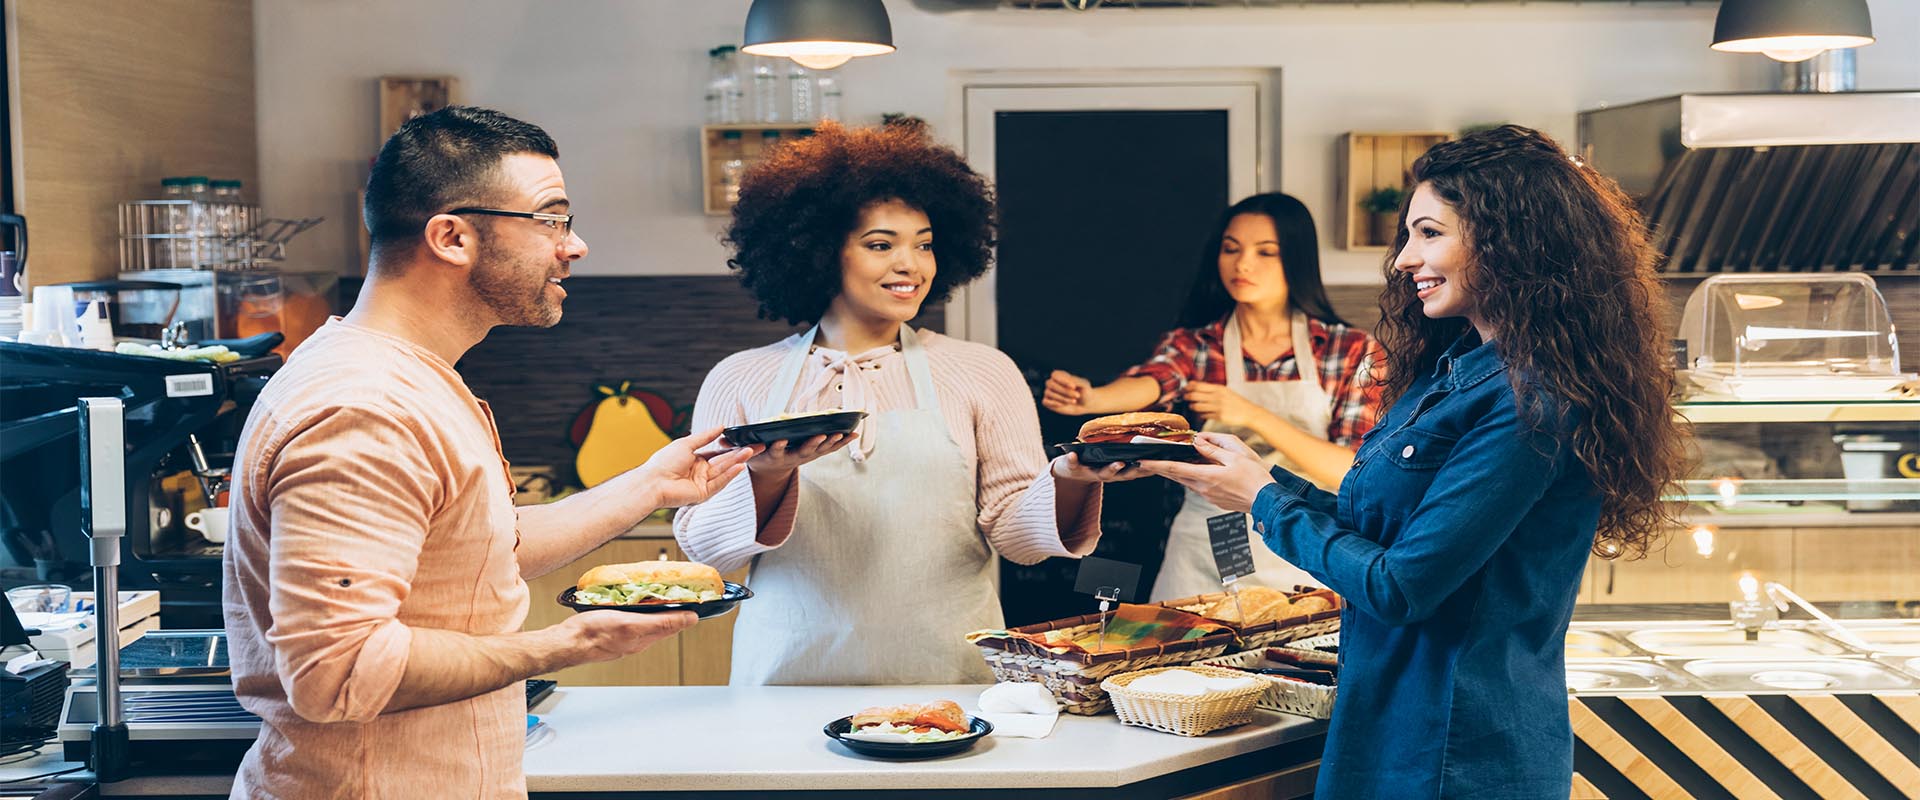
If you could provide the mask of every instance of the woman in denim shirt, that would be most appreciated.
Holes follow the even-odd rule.
[[[1369,798],[1565,798],[1570,790],[1573,748],[1564,683],[1563,643],[1588,555],[1644,554],[1667,515],[1659,495],[1680,468],[1681,437],[1667,400],[1673,378],[1663,359],[1663,296],[1641,219],[1616,184],[1570,159],[1555,143],[1533,130],[1509,125],[1434,147],[1413,166],[1414,185],[1387,268],[1380,337],[1388,352],[1387,413],[1365,439],[1336,496],[1260,461],[1231,435],[1203,434],[1199,446],[1218,466],[1149,462],[1137,469],[1175,479],[1227,510],[1249,510],[1266,545],[1344,596],[1341,682],[1316,794],[1329,800]]]

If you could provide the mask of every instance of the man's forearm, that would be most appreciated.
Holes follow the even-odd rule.
[[[477,636],[426,628],[414,628],[406,667],[399,684],[384,711],[391,712],[455,702],[490,692],[520,681],[580,662],[576,640],[560,628],[487,636]]]
[[[646,487],[642,470],[631,470],[595,488],[553,503],[517,508],[520,544],[516,552],[523,579],[531,580],[575,561],[621,533],[657,509],[654,493]]]

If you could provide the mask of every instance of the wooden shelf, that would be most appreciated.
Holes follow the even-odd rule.
[[[1694,424],[1721,423],[1842,422],[1907,422],[1920,421],[1920,400],[1744,401],[1698,395],[1675,405],[1676,415]]]
[[[1452,138],[1452,134],[1438,131],[1414,131],[1410,132],[1350,132],[1342,134],[1339,145],[1339,172],[1340,178],[1335,226],[1338,244],[1345,250],[1385,252],[1391,244],[1391,233],[1382,241],[1373,235],[1373,215],[1361,207],[1361,201],[1374,189],[1385,186],[1408,188],[1408,177],[1412,164],[1431,147]]]
[[[703,211],[710,215],[730,214],[733,202],[728,198],[728,162],[739,161],[740,170],[750,167],[774,146],[784,141],[811,135],[815,129],[812,124],[749,124],[706,125],[701,128],[701,147]]]

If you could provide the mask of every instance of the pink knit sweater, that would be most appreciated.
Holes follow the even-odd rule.
[[[1015,563],[1030,564],[1055,556],[1083,557],[1092,551],[1099,538],[1100,493],[1097,486],[1070,518],[1076,521],[1063,532],[1057,522],[1054,481],[1045,458],[1035,405],[1014,362],[995,348],[920,330],[942,413],[965,460],[974,473],[978,525],[995,551]],[[759,529],[750,477],[745,472],[705,503],[681,509],[674,517],[675,536],[689,557],[727,572],[745,566],[754,556],[777,548],[792,534],[799,494],[792,482],[764,530]],[[874,414],[914,406],[915,399],[904,356],[892,346],[852,356],[818,347],[803,368],[787,411],[802,412],[839,408],[862,409]],[[799,341],[798,334],[774,344],[730,355],[709,373],[697,399],[692,426],[695,430],[742,424],[758,419],[783,359]],[[874,436],[870,425],[861,430],[862,439]]]

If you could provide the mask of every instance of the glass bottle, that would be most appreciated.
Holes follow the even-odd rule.
[[[709,77],[709,122],[716,124],[734,124],[742,122],[743,91],[738,69],[736,48],[732,45],[723,45],[710,50]]]
[[[797,62],[789,61],[787,71],[790,105],[790,117],[792,121],[798,123],[814,121],[817,117],[813,76],[811,71]]]
[[[720,168],[722,191],[725,204],[730,206],[738,201],[741,181],[745,168],[745,163],[742,150],[742,133],[737,130],[729,130],[722,133],[722,145],[719,155],[721,159]]]
[[[818,99],[817,108],[818,118],[825,120],[841,120],[841,84],[837,77],[829,73],[821,73],[817,80]]]
[[[163,240],[164,246],[153,256],[160,261],[154,266],[163,269],[191,267],[193,249],[191,241],[187,237],[192,233],[191,208],[185,202],[161,206],[158,222],[164,227],[159,232],[175,238]],[[169,201],[188,201],[187,180],[183,177],[169,177],[162,180],[162,199]]]
[[[188,266],[197,267],[210,265],[215,259],[211,245],[213,241],[213,221],[211,211],[212,194],[209,177],[204,176],[187,176],[187,197],[194,202],[190,207],[190,230],[189,249],[191,254]]]
[[[773,59],[754,55],[752,62],[752,85],[753,121],[761,123],[775,123],[780,121],[780,99],[779,84]]]

